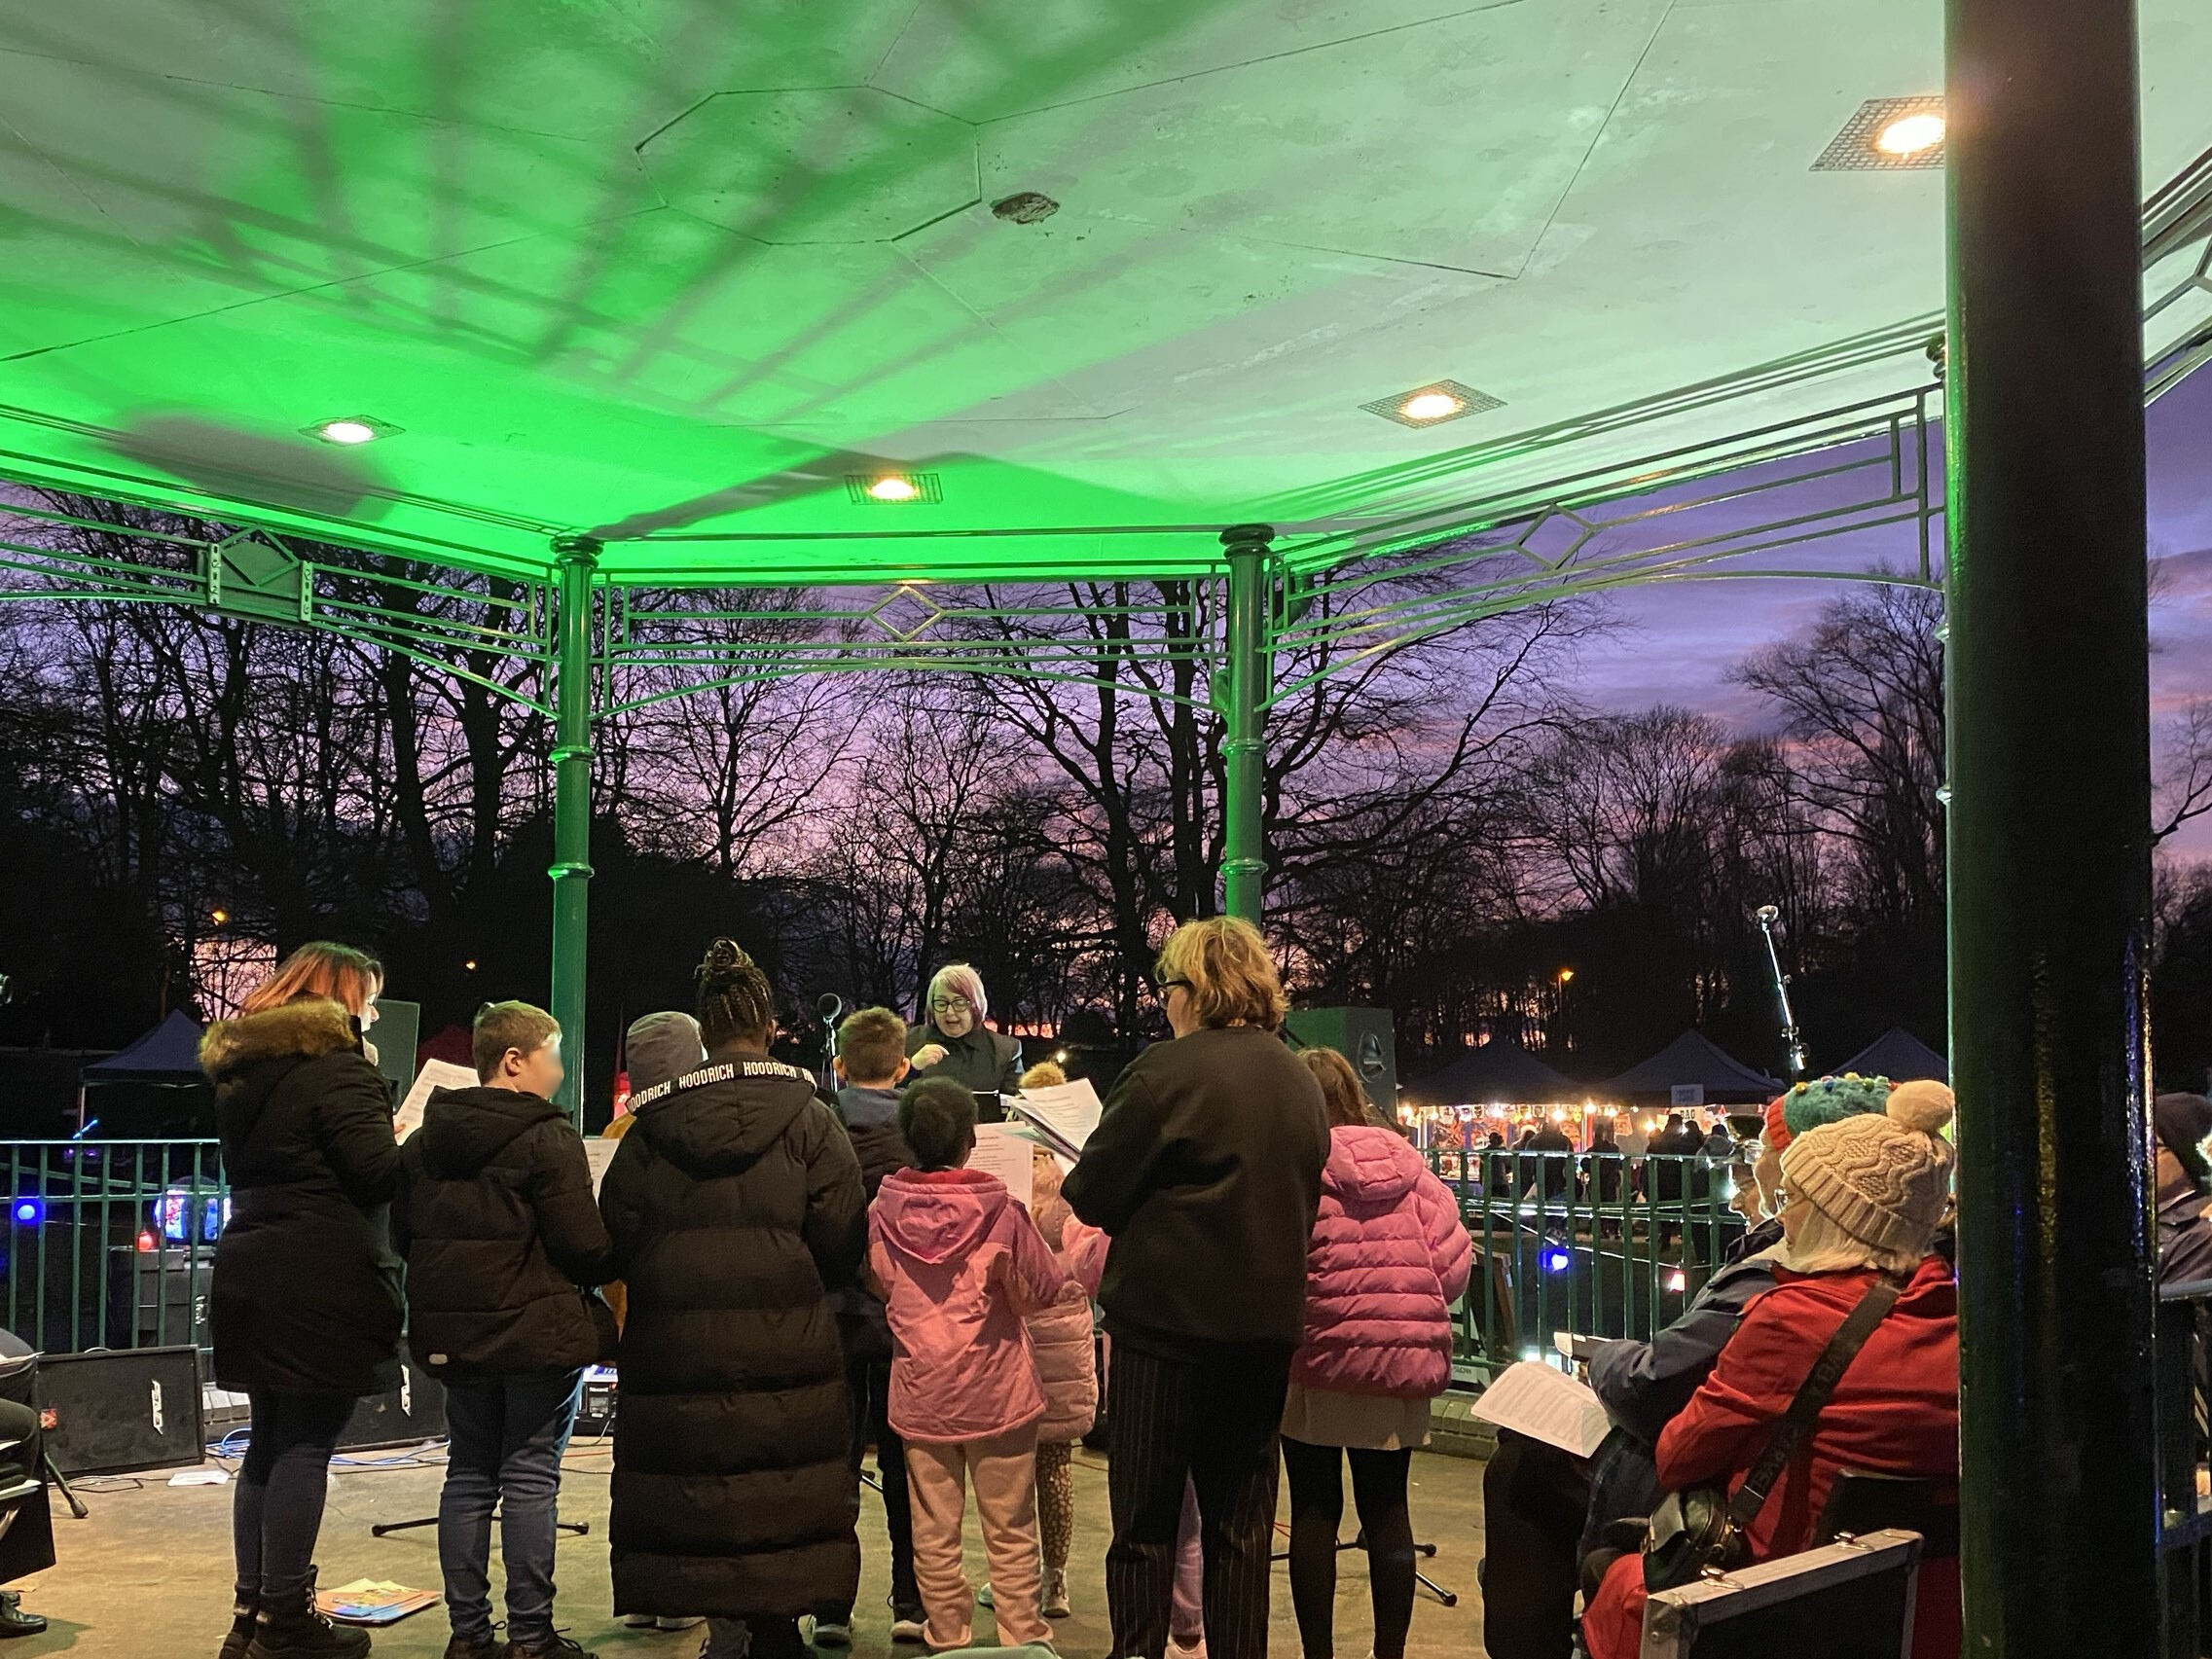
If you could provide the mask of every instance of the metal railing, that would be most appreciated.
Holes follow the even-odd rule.
[[[1730,1206],[1735,1186],[1730,1164],[1705,1155],[1524,1151],[1444,1143],[1428,1148],[1431,1166],[1456,1196],[1475,1251],[1469,1293],[1455,1312],[1455,1368],[1478,1381],[1508,1364],[1549,1349],[1556,1333],[1647,1340],[1677,1317],[1748,1225]]]
[[[216,1141],[210,1140],[34,1140],[5,1142],[9,1197],[4,1255],[0,1257],[5,1327],[45,1353],[207,1343],[206,1305],[216,1240],[230,1208]]]

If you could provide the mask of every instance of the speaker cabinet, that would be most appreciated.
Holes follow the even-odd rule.
[[[1395,1055],[1395,1024],[1392,1010],[1368,1007],[1334,1007],[1291,1010],[1285,1023],[1294,1046],[1334,1048],[1352,1064],[1372,1102],[1391,1123],[1396,1123],[1397,1082]]]
[[[95,1475],[199,1464],[204,1450],[199,1351],[191,1345],[42,1356],[37,1373],[37,1395],[46,1447],[64,1475]]]
[[[446,1435],[445,1390],[443,1385],[415,1362],[404,1345],[400,1353],[400,1386],[393,1390],[360,1399],[339,1442],[340,1449],[368,1449],[411,1444]]]

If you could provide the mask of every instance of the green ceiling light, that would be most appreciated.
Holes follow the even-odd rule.
[[[397,434],[401,429],[388,423],[363,416],[356,415],[328,419],[302,429],[308,435],[323,442],[344,447],[359,446]]]
[[[942,503],[943,494],[940,476],[933,473],[885,472],[848,476],[848,495],[858,505],[917,505]]]
[[[1946,126],[1944,101],[1939,94],[1867,100],[1812,164],[1812,171],[1940,169],[1943,165]]]
[[[1447,379],[1360,405],[1363,410],[1406,426],[1420,428],[1505,407],[1503,401],[1457,381]]]

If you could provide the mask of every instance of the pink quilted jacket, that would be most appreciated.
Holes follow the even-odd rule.
[[[1047,1404],[1037,1428],[1040,1443],[1072,1442],[1088,1432],[1095,1424],[1099,1395],[1091,1301],[1096,1294],[1109,1242],[1105,1234],[1074,1219],[1059,1190],[1060,1171],[1049,1159],[1039,1159],[1033,1196],[1038,1228],[1063,1271],[1084,1289],[1082,1298],[1066,1297],[1026,1320]]]
[[[899,1436],[923,1444],[959,1443],[993,1437],[1038,1421],[1047,1405],[1024,1319],[1067,1296],[1078,1296],[1027,1212],[996,1176],[965,1169],[936,1172],[899,1171],[885,1178],[869,1215],[871,1271],[883,1294],[895,1346],[887,1416]]]
[[[1423,1399],[1440,1393],[1448,1382],[1451,1340],[1448,1308],[1468,1287],[1472,1248],[1451,1194],[1401,1136],[1377,1126],[1332,1128],[1319,1209],[1309,1247],[1303,1341],[1293,1359],[1292,1377],[1304,1387],[1356,1394]]]

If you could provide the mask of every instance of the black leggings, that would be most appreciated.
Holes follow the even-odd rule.
[[[1340,1457],[1350,1460],[1355,1502],[1367,1555],[1374,1633],[1373,1659],[1401,1659],[1411,1620],[1416,1579],[1414,1542],[1406,1499],[1411,1450],[1385,1451],[1310,1445],[1285,1435],[1281,1443],[1288,1482],[1291,1517],[1288,1552],[1291,1593],[1305,1659],[1332,1659],[1337,1543],[1343,1504]]]
[[[251,1389],[251,1439],[235,1483],[234,1536],[236,1564],[236,1591],[239,1602],[272,1605],[299,1598],[310,1576],[334,1448],[357,1402],[349,1396]]]

